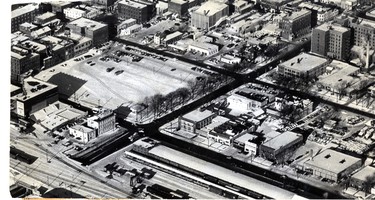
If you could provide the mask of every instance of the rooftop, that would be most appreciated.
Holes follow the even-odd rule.
[[[164,40],[167,41],[174,38],[182,35],[182,33],[178,31],[175,32],[167,35]]]
[[[186,0],[171,0],[169,1],[177,4],[181,4],[179,5],[190,2]]]
[[[327,23],[325,23],[321,25],[315,28],[319,30],[327,31],[329,30],[343,33],[351,30],[348,28],[346,28],[341,26],[335,25],[331,25]]]
[[[64,11],[68,11],[73,12],[80,14],[85,14],[86,12],[87,11],[80,9],[76,8],[72,7],[74,8],[68,8],[64,9]]]
[[[204,3],[195,11],[193,12],[202,15],[210,16],[214,15],[218,12],[220,12],[224,9],[228,7],[228,5],[219,3],[214,1],[208,1]]]
[[[148,138],[143,138],[145,139],[141,139],[134,142],[133,145],[142,147],[148,149],[155,146],[156,142],[155,144],[155,141]]]
[[[51,130],[70,121],[78,118],[85,115],[85,112],[82,111],[74,108],[72,106],[65,104],[61,102],[56,102],[32,114],[30,118],[34,120],[35,121],[40,121],[40,124],[46,128],[50,130]]]
[[[106,24],[103,24],[99,22],[92,20],[84,18],[81,17],[81,18],[75,20],[69,23],[68,25],[72,25],[91,30],[97,30],[107,26]]]
[[[234,184],[268,196],[272,198],[283,199],[290,199],[293,197],[294,193],[288,191],[281,188],[277,187],[247,176],[241,174],[200,159],[195,157],[170,148],[162,145],[158,145],[150,150],[149,153],[157,156],[171,161],[190,168],[215,177],[219,179],[229,181]]]
[[[312,160],[308,160],[308,161],[304,163],[306,164],[320,168],[327,170],[334,173],[339,173],[343,171],[354,164],[361,161],[361,159],[330,149],[327,149],[316,156],[312,158],[314,159]]]
[[[321,76],[320,77],[319,83],[329,86],[330,85],[332,86],[340,82],[345,81],[348,83],[353,81],[355,77],[349,76],[359,71],[360,70],[359,68],[346,63],[334,60],[330,65],[333,69],[333,70],[330,74],[326,75],[325,74]]]
[[[72,129],[86,133],[92,132],[93,130],[94,129],[78,124],[72,127],[69,127]]]
[[[25,6],[17,9],[13,10],[11,13],[12,18],[14,18],[24,14],[32,11],[38,9],[38,5],[36,4],[29,4]]]
[[[305,53],[303,53],[299,55],[280,64],[280,66],[282,66],[293,69],[293,70],[302,71],[308,71],[322,65],[329,62],[328,61],[328,60],[320,57]]]
[[[207,129],[205,130],[209,131],[212,130],[217,127],[231,120],[227,118],[222,116],[216,116],[216,117],[212,119],[212,123],[207,125],[207,126],[202,129],[203,130]]]
[[[35,42],[31,40],[26,40],[28,41],[25,41],[21,43],[25,48],[29,48],[33,50],[38,52],[45,51],[47,47],[45,45]]]
[[[41,81],[32,77],[29,77],[24,80],[24,89],[25,89],[27,94],[18,98],[19,101],[25,101],[34,97],[42,94],[51,90],[56,89],[57,89],[57,86],[50,83]]]
[[[67,1],[51,1],[50,3],[51,5],[60,6],[66,6],[71,4],[71,2]]]
[[[282,147],[287,145],[293,142],[302,138],[302,135],[292,132],[288,131],[283,133],[265,142],[263,145],[271,148],[275,150],[281,149]]]
[[[206,42],[199,42],[193,41],[192,44],[189,44],[192,46],[204,49],[210,49],[208,50],[213,49],[217,49],[218,47],[217,45],[208,43]]]
[[[21,88],[12,84],[11,83],[10,91],[13,92],[18,90],[21,89]]]
[[[311,14],[311,11],[306,9],[302,9],[302,10],[295,12],[291,13],[291,15],[287,16],[286,17],[287,20],[295,20],[299,18],[308,14]]]
[[[215,114],[210,111],[206,110],[202,112],[198,110],[195,110],[182,116],[185,119],[190,120],[196,122],[202,121],[203,120],[209,117],[214,115]]]
[[[120,4],[126,5],[136,8],[143,8],[147,7],[147,5],[133,1],[129,0],[123,0],[118,3]]]
[[[257,136],[249,133],[246,133],[242,135],[234,140],[235,141],[242,143],[247,143],[245,142],[251,141],[257,138]]]
[[[54,13],[50,12],[46,12],[36,17],[37,18],[43,20],[49,19],[50,18],[56,16]]]
[[[42,35],[45,33],[52,31],[51,30],[48,26],[47,27],[43,27],[37,30],[33,31],[33,34],[36,34],[37,36]]]
[[[375,28],[375,21],[370,20],[362,18],[360,18],[358,19],[360,23],[358,24],[365,26]]]
[[[368,179],[374,179],[375,175],[375,167],[369,166],[367,166],[363,168],[354,174],[353,174],[351,178],[363,181],[366,181]]]
[[[33,24],[28,22],[23,22],[25,23],[20,24],[20,26],[31,29],[37,28],[37,26]]]

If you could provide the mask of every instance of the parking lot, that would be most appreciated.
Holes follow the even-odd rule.
[[[133,47],[129,47],[121,44],[115,44],[110,47],[106,47],[109,51],[103,54],[94,49],[83,55],[44,71],[37,75],[37,78],[46,81],[52,80],[61,88],[60,92],[67,96],[70,100],[75,101],[87,106],[92,107],[99,105],[114,109],[122,105],[128,106],[141,101],[145,98],[157,94],[165,95],[179,88],[187,86],[188,81],[193,80],[200,76],[206,76],[212,72],[201,69],[193,65],[174,59],[162,57]],[[72,81],[80,82],[81,86],[74,88],[73,91],[67,89],[72,88]],[[64,78],[57,78],[53,76],[62,76],[63,74]],[[65,77],[69,77],[71,81],[67,81]]]

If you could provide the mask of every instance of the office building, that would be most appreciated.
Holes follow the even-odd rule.
[[[25,22],[29,22],[29,23],[33,22],[38,12],[38,5],[36,4],[29,4],[27,5],[16,9],[11,12],[11,31],[12,33],[18,31],[19,29],[19,25],[25,23]]]
[[[92,0],[90,1],[96,4],[102,5],[108,8],[109,7],[113,6],[116,1],[117,0]]]
[[[367,47],[367,43],[368,44],[370,48],[375,49],[375,21],[370,20],[361,18],[358,18],[357,20],[351,23],[350,24],[350,28],[351,26],[354,30],[354,45],[360,46]]]
[[[310,172],[315,176],[324,178],[335,181],[338,181],[345,177],[348,177],[352,172],[360,167],[362,163],[360,158],[358,158],[336,151],[331,149],[327,149],[315,156],[310,159],[304,163],[304,170]]]
[[[295,149],[296,149],[303,144],[303,135],[299,134],[293,132],[287,131],[267,140],[262,144],[260,145],[259,152],[260,156],[272,161],[276,161],[277,163],[281,163],[285,162],[288,158],[288,156],[291,156]]]
[[[223,3],[219,3],[214,1],[207,1],[199,7],[200,8],[191,13],[191,26],[202,29],[208,30],[216,24],[223,17],[225,17],[229,15],[229,6]]]
[[[108,25],[88,19],[84,18],[80,18],[78,19],[73,21],[69,23],[68,23],[66,27],[69,28],[70,32],[73,33],[86,37],[92,40],[92,46],[96,47],[97,46],[108,41]]]
[[[211,123],[213,118],[215,117],[215,114],[210,111],[206,110],[202,112],[198,110],[195,110],[191,112],[180,117],[179,117],[178,121],[178,125],[180,129],[186,131],[194,133],[196,133],[196,130],[204,127]]]
[[[29,116],[33,113],[40,110],[57,101],[58,99],[58,86],[45,82],[39,80],[31,77],[24,79],[23,88],[23,95],[17,97],[16,108],[17,115],[24,118]]]
[[[169,11],[178,15],[179,16],[183,16],[187,14],[189,7],[189,1],[185,0],[169,0],[168,3],[168,11]]]
[[[39,25],[43,25],[56,19],[56,14],[55,14],[51,12],[47,12],[45,13],[44,13],[40,15],[35,17],[34,23]]]
[[[97,113],[93,116],[87,119],[87,126],[96,130],[96,136],[99,136],[105,133],[115,130],[116,117],[114,112],[111,110],[103,108],[100,108]]]
[[[374,186],[373,183],[374,178],[375,180],[375,167],[371,166],[366,166],[355,173],[351,176],[350,181],[350,185],[355,188],[364,192],[369,193],[371,192],[371,185]]]
[[[219,51],[219,47],[217,45],[205,42],[197,42],[195,41],[191,44],[189,44],[188,49],[188,51],[190,51],[194,53],[198,53],[202,56],[210,56],[215,54]]]
[[[11,82],[17,84],[21,83],[22,79],[21,75],[31,70],[40,68],[40,58],[39,54],[31,52],[31,51],[15,46],[12,47],[11,56]]]
[[[144,23],[150,20],[155,14],[155,4],[154,4],[150,2],[138,1],[127,0],[123,0],[118,3],[118,12],[119,18],[126,20],[131,18],[136,19],[137,23],[140,24]]]
[[[305,53],[301,53],[301,54],[278,65],[277,70],[278,73],[283,76],[288,77],[307,79],[310,79],[315,78],[325,72],[325,68],[326,66],[329,62],[327,59]]]
[[[72,135],[77,140],[81,142],[86,143],[95,138],[96,138],[95,130],[91,128],[81,125],[77,124],[79,125],[77,125],[70,127],[69,128],[69,134]]]
[[[280,23],[280,28],[282,29],[281,36],[284,38],[288,40],[292,40],[306,34],[310,32],[311,26],[311,11],[306,9],[302,9],[302,10],[295,12],[289,13],[288,15],[284,16]]]
[[[313,28],[311,39],[311,52],[324,56],[327,56],[334,59],[341,60],[347,60],[350,55],[350,41],[351,33],[350,29],[336,25],[323,24],[314,29]]]

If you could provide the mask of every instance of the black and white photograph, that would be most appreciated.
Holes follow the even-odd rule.
[[[2,150],[4,181],[0,199],[49,199],[272,199],[279,200],[344,199],[375,200],[375,0],[81,0],[17,0],[4,3],[2,39],[4,87],[4,128]],[[6,98],[10,84],[10,102]]]

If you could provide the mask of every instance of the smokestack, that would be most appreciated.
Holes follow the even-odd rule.
[[[366,53],[366,69],[369,69],[369,47],[370,49],[369,42],[369,37],[366,42],[367,42]]]

